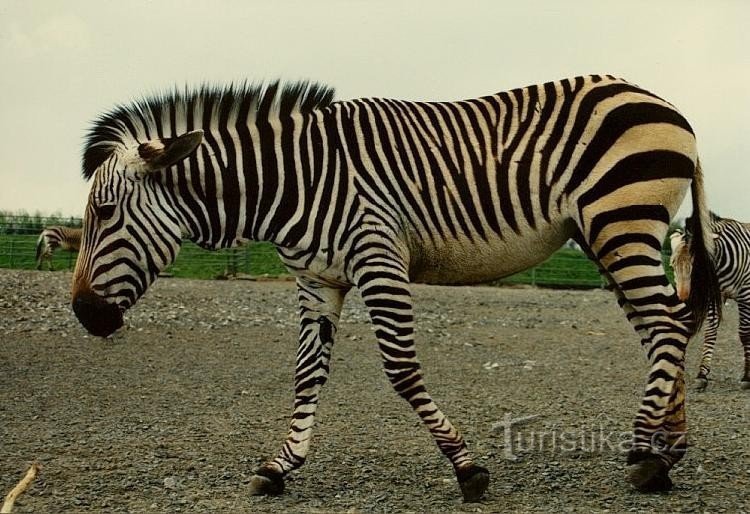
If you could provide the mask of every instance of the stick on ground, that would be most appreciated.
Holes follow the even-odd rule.
[[[7,514],[11,513],[15,501],[30,485],[36,476],[41,467],[36,461],[30,467],[23,478],[7,495],[0,511],[0,514]]]

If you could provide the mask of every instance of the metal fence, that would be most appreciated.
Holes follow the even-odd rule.
[[[204,278],[220,278],[243,274],[261,276],[277,276],[285,273],[285,269],[279,260],[273,246],[265,243],[256,243],[238,248],[221,250],[213,252],[207,251],[186,240],[183,245],[176,261],[166,272],[179,277]],[[42,230],[46,227],[58,225],[73,227],[81,227],[81,218],[68,218],[20,216],[1,216],[0,221],[0,268],[33,269],[37,266],[36,257],[36,245]],[[72,270],[75,264],[77,253],[58,250],[53,254],[52,267],[56,270],[64,269]]]
[[[202,278],[207,279],[240,275],[265,276],[279,276],[287,273],[279,260],[274,247],[266,243],[254,243],[239,248],[222,250],[212,252],[204,250],[190,242],[185,242],[176,261],[166,272],[178,277]],[[494,284],[525,284],[554,287],[579,288],[595,288],[605,286],[595,266],[579,250],[564,248],[553,255],[550,259],[530,269],[499,281]],[[82,226],[79,218],[43,218],[28,216],[0,216],[0,268],[11,268],[32,269],[36,268],[35,251],[37,239],[43,228],[50,225]],[[53,261],[54,269],[74,269],[76,255],[69,252],[56,251]]]

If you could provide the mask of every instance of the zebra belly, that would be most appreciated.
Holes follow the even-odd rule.
[[[491,237],[486,240],[471,240],[465,237],[435,243],[420,240],[420,244],[410,244],[411,254],[409,272],[411,281],[432,284],[468,284],[485,282],[505,277],[529,268],[547,259],[569,239],[570,234],[563,230],[555,230],[551,226],[546,230],[537,230],[532,234],[519,235],[514,233],[501,237]]]

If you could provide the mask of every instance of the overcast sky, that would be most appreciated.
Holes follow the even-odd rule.
[[[750,221],[750,157],[743,150],[750,141],[750,0],[688,1],[639,0],[515,1],[317,1],[158,1],[0,0],[0,209],[81,216],[89,188],[79,174],[83,138],[91,120],[115,105],[177,84],[220,83],[234,80],[311,79],[336,87],[338,100],[375,95],[418,100],[456,100],[580,74],[606,73],[624,77],[671,101],[685,114],[696,131],[711,207],[722,215]]]

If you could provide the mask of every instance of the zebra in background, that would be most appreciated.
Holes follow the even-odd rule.
[[[414,318],[409,283],[470,284],[506,276],[540,263],[572,237],[587,250],[607,276],[651,363],[644,398],[635,418],[633,444],[628,456],[633,486],[643,491],[665,490],[673,485],[667,473],[686,449],[684,351],[718,288],[710,265],[711,239],[702,239],[708,219],[693,130],[672,105],[633,84],[608,76],[585,76],[458,102],[418,102],[373,98],[334,102],[332,89],[312,84],[248,86],[177,91],[116,108],[98,119],[88,134],[83,161],[83,176],[93,181],[85,212],[83,242],[73,279],[72,307],[81,324],[94,335],[107,336],[123,325],[123,316],[178,253],[182,235],[208,249],[232,247],[251,240],[272,242],[297,282],[300,321],[293,411],[288,435],[278,455],[259,468],[251,482],[252,494],[281,494],[286,474],[302,465],[308,453],[320,388],[327,381],[333,344],[345,295],[356,286],[369,312],[388,379],[426,425],[440,450],[452,463],[465,501],[479,500],[489,484],[489,471],[475,463],[460,433],[433,401],[423,379],[414,344]],[[677,297],[661,265],[661,243],[687,191],[691,190],[695,218],[693,292],[684,304]]]
[[[739,336],[744,352],[744,373],[741,383],[742,389],[750,389],[750,224],[744,223],[728,218],[723,218],[711,213],[711,229],[714,242],[714,251],[713,258],[723,300],[733,299],[737,302],[739,313]],[[692,258],[688,244],[689,234],[674,232],[670,239],[672,254],[670,261],[674,271],[678,296],[683,299],[690,295],[691,287],[690,277],[692,268]],[[711,361],[721,319],[717,311],[711,307],[707,314],[701,363],[696,381],[696,389],[703,390],[707,387]]]
[[[79,251],[81,245],[82,229],[62,226],[51,226],[43,229],[37,241],[36,250],[36,260],[37,264],[36,269],[41,270],[44,262],[46,262],[50,271],[54,270],[52,261],[53,253],[59,248],[73,252]]]

